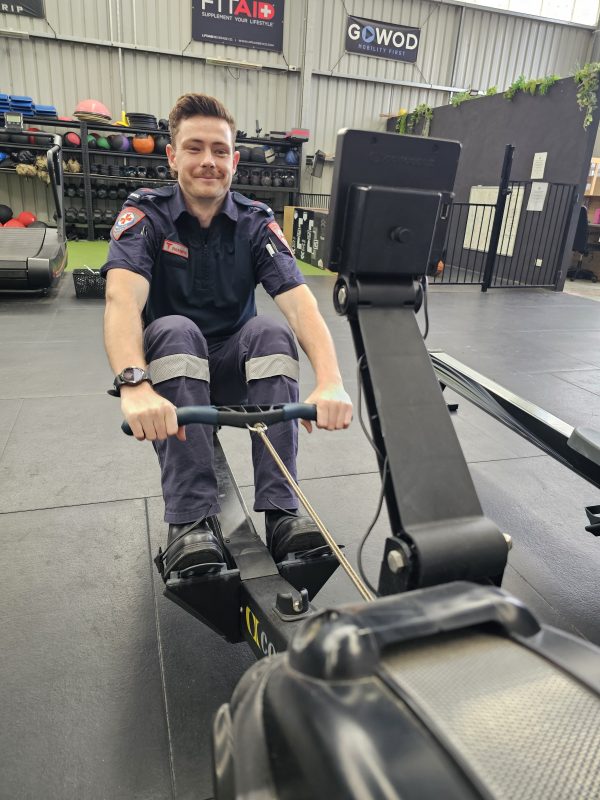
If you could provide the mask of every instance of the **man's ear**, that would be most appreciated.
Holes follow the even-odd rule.
[[[176,158],[176,152],[173,146],[169,143],[166,147],[166,153],[170,169],[172,174],[174,175],[177,173]]]

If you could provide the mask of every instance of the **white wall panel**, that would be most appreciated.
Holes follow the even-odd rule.
[[[59,116],[72,114],[78,100],[92,97],[106,104],[114,116],[118,116],[120,109],[120,93],[117,50],[97,46],[85,46],[45,39],[0,39],[0,49],[3,53],[4,67],[0,74],[0,92],[29,95],[38,103],[55,105]]]
[[[253,135],[255,131],[255,120],[259,120],[263,131],[288,129],[296,125],[298,118],[300,75],[262,71],[254,71],[209,65],[197,60],[124,51],[124,60],[126,111],[148,111],[159,117],[166,117],[176,98],[187,91],[205,92],[221,99],[231,110],[237,121],[238,127]]]
[[[522,73],[528,78],[536,78],[555,73],[562,77],[570,75],[587,60],[593,32],[585,29],[465,8],[459,39],[456,68],[454,79],[455,85],[483,89],[495,85],[502,92]]]

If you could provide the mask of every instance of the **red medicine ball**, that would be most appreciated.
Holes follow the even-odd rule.
[[[22,222],[17,219],[12,219],[5,223],[4,227],[21,228],[25,228],[25,226]]]
[[[37,220],[37,217],[32,213],[28,211],[23,211],[15,218],[22,223],[26,227],[27,227]]]

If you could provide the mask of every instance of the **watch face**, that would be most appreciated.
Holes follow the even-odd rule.
[[[122,380],[126,383],[132,383],[134,384],[140,382],[144,377],[144,370],[140,368],[134,367],[125,368],[121,374]]]

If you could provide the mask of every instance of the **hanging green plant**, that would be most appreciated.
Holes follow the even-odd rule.
[[[559,76],[555,75],[545,76],[539,83],[539,87],[538,92],[541,95],[546,95],[551,87],[559,80]]]
[[[412,127],[413,131],[422,118],[424,122],[421,133],[422,137],[427,137],[429,134],[433,112],[432,108],[424,103],[417,106],[411,114],[412,122]]]
[[[454,94],[451,99],[451,103],[454,107],[458,108],[461,104],[467,101],[472,99],[472,97],[469,90],[467,90],[462,92]]]
[[[592,121],[594,112],[597,105],[597,95],[599,84],[600,62],[592,62],[585,65],[574,74],[574,81],[578,84],[577,95],[577,101],[579,108],[585,111],[585,115],[583,124],[584,130],[588,127]]]
[[[409,115],[407,111],[399,114],[396,124],[396,132],[400,134],[407,134],[407,124]]]
[[[524,75],[520,75],[508,88],[505,92],[505,96],[507,100],[512,100],[518,91],[524,91],[527,82]]]

